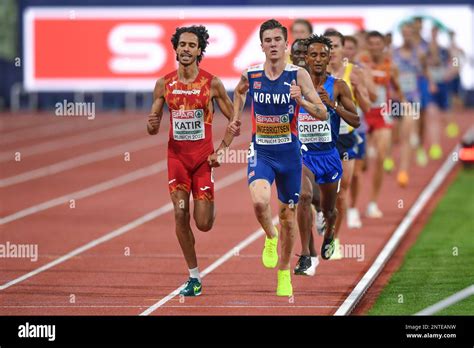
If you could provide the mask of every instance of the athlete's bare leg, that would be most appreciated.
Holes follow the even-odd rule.
[[[296,216],[297,204],[285,204],[279,201],[279,219],[281,227],[280,237],[281,245],[281,251],[279,261],[278,270],[286,270],[290,269],[290,262],[295,239],[296,237]]]
[[[441,125],[442,113],[439,109],[434,103],[430,103],[427,107],[427,111],[430,121],[426,124],[430,128],[426,130],[430,133],[430,144],[440,144],[441,136]]]
[[[420,117],[417,123],[417,129],[419,141],[419,147],[423,148],[425,144],[426,123],[427,112],[427,109],[426,107],[420,110]]]
[[[322,209],[326,222],[325,238],[330,236],[334,231],[337,215],[336,202],[337,198],[337,194],[339,183],[339,181],[332,183],[322,184],[320,185],[321,195],[321,205]]]
[[[314,174],[303,164],[302,177],[302,182],[300,194],[297,211],[297,218],[302,248],[301,255],[310,256],[310,245],[312,234],[312,230],[314,218],[313,210],[311,205],[313,200],[313,186],[312,181],[314,181]]]
[[[312,208],[313,214],[321,211],[321,205],[320,201],[321,201],[320,195],[321,197],[319,185],[313,179],[312,184],[313,190],[313,194],[312,205],[313,205],[315,209]],[[318,255],[315,246],[313,231],[311,229],[311,232],[309,242],[309,246],[310,256],[314,257]]]
[[[353,176],[352,177],[352,181],[350,187],[350,205],[349,203],[350,208],[356,208],[358,198],[361,186],[362,180],[362,174],[365,170],[366,166],[367,158],[366,156],[365,158],[361,160],[357,159],[355,160]]]
[[[400,136],[401,144],[400,162],[399,171],[402,171],[408,173],[410,165],[412,155],[413,151],[412,150],[414,145],[413,140],[415,136],[415,121],[412,115],[403,115],[401,122]]]
[[[189,193],[181,190],[177,190],[171,193],[171,197],[174,207],[176,234],[184,256],[189,269],[193,269],[197,267],[197,260],[194,246],[195,244],[195,239],[190,226]]]
[[[215,207],[213,201],[205,200],[194,200],[194,209],[193,216],[197,227],[200,231],[205,232],[209,231],[212,227],[215,219]]]
[[[348,199],[350,184],[352,180],[353,171],[354,171],[355,160],[343,160],[342,163],[343,173],[341,181],[340,190],[337,196],[336,205],[338,213],[335,225],[335,235],[338,239],[340,227],[344,218],[347,212],[348,203]]]
[[[249,184],[250,191],[256,217],[262,227],[268,238],[272,238],[276,235],[273,223],[272,222],[272,217],[270,204],[271,194],[271,185],[267,180],[263,179],[258,179]]]
[[[382,128],[380,129],[374,130],[372,135],[373,143],[377,152],[375,160],[374,173],[372,183],[372,190],[370,198],[372,202],[377,202],[380,191],[382,185],[384,172],[383,165],[384,160],[386,156],[391,140],[391,128]]]

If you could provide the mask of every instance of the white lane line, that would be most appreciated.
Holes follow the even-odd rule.
[[[323,305],[293,305],[288,305],[233,305],[180,305],[167,305],[161,308],[285,308],[289,309],[294,308],[336,308],[339,306]],[[143,307],[145,306],[140,306]]]
[[[87,154],[78,156],[73,158],[42,167],[26,172],[2,179],[0,179],[0,188],[14,185],[20,183],[25,182],[58,173],[88,164],[119,156],[123,156],[125,152],[130,152],[141,150],[166,143],[168,140],[168,134],[164,132],[157,137],[144,134],[145,138],[133,141]]]
[[[21,153],[22,160],[26,157],[63,149],[85,144],[89,144],[101,141],[118,137],[123,135],[137,133],[141,130],[141,131],[144,136],[145,127],[145,123],[141,124],[136,122],[125,124],[121,124],[96,130],[89,132],[84,132],[71,136],[55,140],[40,143],[25,147],[5,151],[0,153],[0,163],[9,161],[13,161],[16,152]]]
[[[433,305],[428,307],[421,311],[413,315],[419,316],[426,315],[432,315],[454,304],[463,300],[464,299],[474,295],[474,284],[458,292],[439,302]]]
[[[42,126],[38,126],[34,125],[27,128],[17,130],[8,134],[3,135],[0,139],[0,144],[6,144],[14,142],[20,140],[28,140],[36,138],[40,138],[63,133],[64,132],[75,131],[79,131],[86,130],[94,128],[94,121],[84,121],[80,123],[69,120],[70,121],[63,120],[62,122],[55,124],[50,122],[51,118],[43,120],[48,123]],[[116,119],[111,116],[110,121],[114,122]]]
[[[80,247],[75,249],[59,258],[40,267],[30,272],[8,282],[0,286],[0,290],[4,290],[12,286],[30,278],[36,275],[52,268],[78,255],[110,240],[126,233],[152,220],[173,210],[173,206],[171,202],[140,217],[135,220],[96,239]],[[241,169],[225,177],[217,182],[215,188],[216,191],[231,185],[241,180],[246,177],[246,169]]]
[[[79,191],[72,192],[56,198],[38,204],[21,210],[7,216],[0,218],[0,225],[8,223],[22,218],[51,208],[68,202],[72,199],[79,200],[110,189],[159,173],[167,169],[167,160],[163,160],[155,164],[145,167],[124,175],[108,180]],[[232,145],[234,146],[238,146],[245,142],[246,137],[241,137],[238,141],[234,141]],[[215,148],[218,146],[219,142],[214,143]]]
[[[167,160],[162,160],[156,164],[148,166],[124,175],[100,183],[79,191],[73,192],[67,194],[24,209],[7,216],[0,218],[0,225],[8,223],[25,217],[51,208],[68,202],[72,199],[79,200],[110,189],[147,177],[163,171],[167,168]]]
[[[456,146],[451,152],[440,169],[436,173],[430,182],[417,199],[406,215],[374,262],[339,308],[334,315],[349,315],[354,308],[381,271],[396,249],[418,215],[438,188],[442,184],[446,177],[458,162],[453,161],[451,154],[458,151],[459,146]]]
[[[136,140],[123,144],[93,152],[88,154],[77,156],[73,158],[42,167],[16,175],[9,177],[0,180],[0,188],[10,186],[51,175],[82,166],[88,164],[97,162],[118,156],[122,156],[126,152],[132,152],[149,148],[166,143],[169,139],[166,137],[159,138],[158,141],[153,137]]]
[[[40,117],[37,112],[34,117],[30,117],[22,115],[2,115],[0,119],[0,131],[6,134],[12,133],[20,130],[41,125],[44,123],[44,118]],[[14,125],[15,127],[11,128],[6,126]]]
[[[200,273],[201,278],[203,278],[224,263],[234,256],[238,255],[241,250],[242,250],[252,243],[260,237],[264,235],[263,229],[259,228],[258,230],[254,232],[249,236],[227,252]],[[145,316],[149,315],[172,299],[177,296],[185,284],[183,284],[169,294],[140,314],[140,316]],[[278,218],[279,217],[275,216],[272,221],[273,225],[278,222]]]

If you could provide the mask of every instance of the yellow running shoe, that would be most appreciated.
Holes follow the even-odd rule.
[[[341,251],[340,243],[339,238],[335,238],[334,243],[335,241],[334,247],[334,251],[332,255],[329,260],[339,260],[343,258]]]
[[[416,154],[416,160],[417,164],[421,167],[425,167],[428,163],[428,158],[425,150],[421,147],[417,149]]]
[[[429,152],[429,156],[434,160],[439,160],[442,156],[443,154],[442,149],[439,144],[433,144],[430,148]]]
[[[262,254],[262,259],[263,265],[267,268],[274,268],[277,266],[278,262],[278,230],[275,226],[275,230],[276,234],[275,237],[270,239],[266,236],[265,239],[265,245]]]
[[[394,165],[394,161],[391,157],[387,157],[384,161],[383,164],[384,170],[389,173],[394,169],[395,163]]]
[[[453,138],[457,137],[459,133],[459,129],[458,125],[454,122],[450,122],[447,126],[446,129],[446,133],[449,138]]]
[[[291,282],[291,275],[290,270],[278,270],[278,277],[277,292],[277,296],[286,296],[288,297],[293,295],[293,290]]]
[[[409,180],[408,173],[405,171],[400,171],[397,176],[397,181],[400,187],[406,187],[408,184]]]

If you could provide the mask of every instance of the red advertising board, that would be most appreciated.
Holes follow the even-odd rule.
[[[264,14],[247,11],[230,11],[223,8],[219,11],[200,11],[184,18],[175,10],[166,10],[155,8],[130,11],[124,8],[50,9],[28,9],[25,17],[25,56],[27,67],[25,73],[25,85],[28,90],[151,90],[157,78],[176,68],[175,54],[170,40],[177,27],[198,24],[204,25],[209,29],[210,39],[201,67],[218,76],[222,79],[227,88],[231,88],[238,80],[240,74],[246,67],[263,61],[258,32],[260,24],[269,18]],[[320,17],[316,15],[307,17],[312,23],[332,25],[350,25],[355,29],[363,27],[363,19],[359,17]],[[288,27],[292,24],[292,19],[282,14],[274,17]]]

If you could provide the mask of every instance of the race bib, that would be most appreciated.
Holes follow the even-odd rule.
[[[262,115],[256,114],[256,143],[260,145],[276,145],[280,144],[291,143],[291,133],[289,119],[290,119],[289,114],[277,115]]]
[[[172,118],[173,136],[174,140],[181,141],[195,141],[200,140],[205,138],[205,132],[204,113],[202,109],[198,109],[194,110],[172,110]]]
[[[332,141],[331,126],[329,121],[323,121],[317,120],[307,114],[299,114],[298,123],[299,139],[303,144],[308,143],[317,143],[315,142],[327,143]]]
[[[399,77],[400,87],[402,91],[406,94],[407,93],[412,93],[416,91],[417,91],[418,86],[417,85],[417,78],[416,74],[408,72],[400,72]]]
[[[348,134],[353,128],[347,124],[347,122],[343,119],[341,118],[339,130],[339,134]]]
[[[445,73],[445,68],[441,66],[439,67],[431,67],[430,70],[431,76],[434,82],[438,83],[444,81]]]
[[[382,107],[382,104],[385,104],[387,101],[387,94],[385,86],[383,86],[377,85],[376,88],[377,97],[376,101],[372,104],[372,106],[377,108]]]

